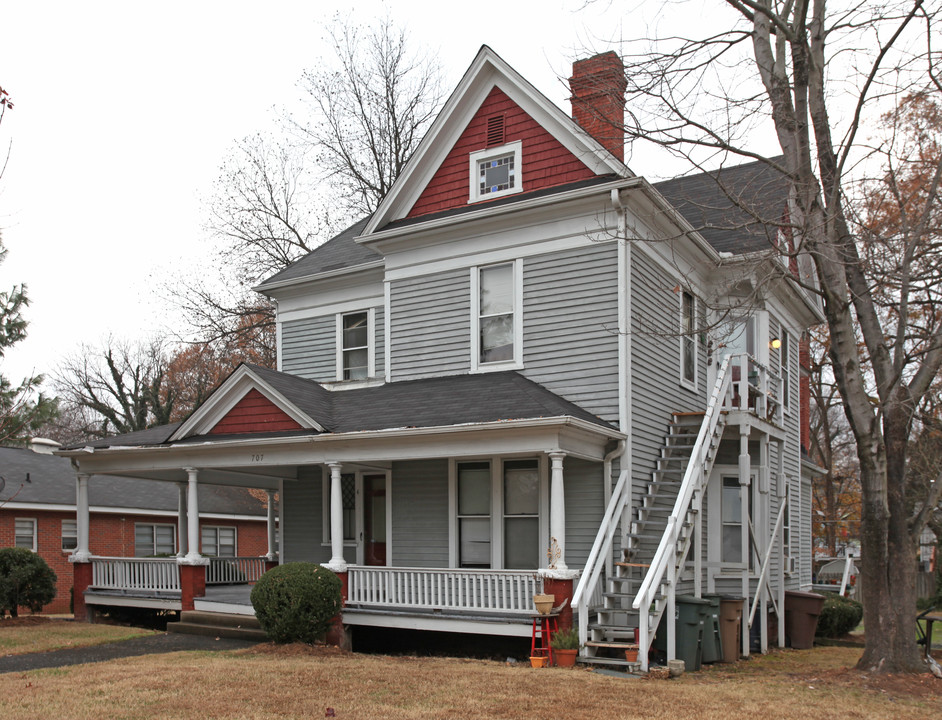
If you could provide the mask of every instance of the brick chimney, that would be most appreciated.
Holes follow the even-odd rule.
[[[574,63],[570,83],[573,119],[596,140],[622,162],[624,161],[624,121],[625,93],[627,86],[623,64],[619,56],[612,50]]]

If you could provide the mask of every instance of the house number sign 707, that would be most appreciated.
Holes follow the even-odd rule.
[[[252,454],[251,457],[251,461],[254,462],[262,462],[264,457],[264,454]]]

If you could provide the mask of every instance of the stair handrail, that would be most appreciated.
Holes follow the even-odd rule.
[[[647,611],[653,600],[654,589],[659,586],[666,572],[671,555],[670,551],[676,541],[677,528],[686,514],[692,499],[697,479],[702,479],[704,462],[709,448],[709,441],[715,432],[726,396],[729,391],[731,376],[729,370],[732,355],[726,355],[721,363],[705,414],[684,475],[680,489],[663,535],[649,569],[645,576],[633,602],[633,608],[641,612],[642,617],[646,620]]]
[[[584,644],[587,637],[588,600],[584,600],[593,596],[607,556],[610,552],[621,514],[631,498],[630,466],[622,469],[617,483],[607,506],[606,511],[585,565],[583,573],[574,592],[571,606],[579,611],[579,621],[580,643]]]

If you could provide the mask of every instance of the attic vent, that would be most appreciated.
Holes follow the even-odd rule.
[[[498,115],[488,118],[487,123],[487,136],[486,147],[492,147],[504,144],[505,140],[505,134],[504,115]]]

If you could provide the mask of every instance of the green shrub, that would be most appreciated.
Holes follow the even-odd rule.
[[[317,564],[297,562],[278,566],[267,572],[256,583],[251,593],[251,601],[261,627],[274,642],[281,643],[302,642],[312,644],[321,638],[330,626],[331,620],[340,612],[342,604],[340,580],[335,573]]]
[[[568,630],[560,631],[556,633],[552,636],[550,644],[553,649],[558,650],[564,650],[579,649],[579,635],[577,627],[573,627]]]
[[[0,549],[0,617],[8,611],[15,618],[18,613],[18,607],[27,607],[34,612],[38,612],[55,598],[57,575],[40,556],[26,548],[11,547]]]
[[[830,638],[840,637],[852,631],[860,622],[863,616],[863,608],[859,602],[833,593],[826,593],[822,611],[817,623],[816,635],[821,637]]]

